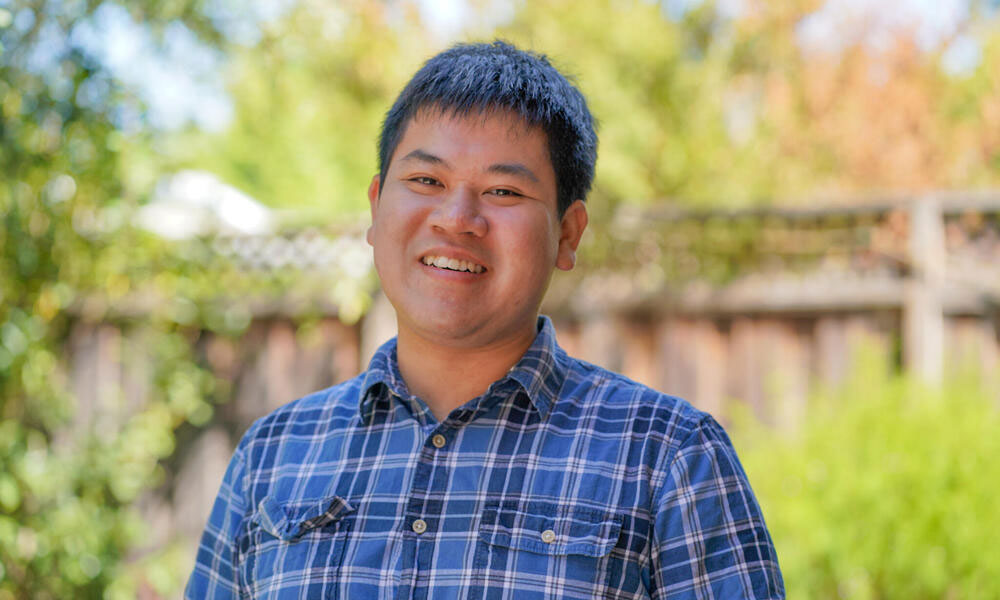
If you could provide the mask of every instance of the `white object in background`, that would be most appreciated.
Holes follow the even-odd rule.
[[[142,227],[168,239],[182,239],[214,233],[256,235],[271,233],[274,220],[270,210],[237,189],[225,183],[211,173],[193,170],[185,170],[164,179],[158,184],[152,202],[140,208],[136,216],[136,223]]]

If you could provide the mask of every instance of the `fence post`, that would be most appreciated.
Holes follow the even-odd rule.
[[[940,381],[943,372],[944,330],[943,299],[946,255],[943,217],[939,201],[931,194],[916,199],[910,208],[909,246],[910,262],[910,271],[906,282],[903,311],[903,344],[905,365],[908,370],[928,382],[936,383]]]

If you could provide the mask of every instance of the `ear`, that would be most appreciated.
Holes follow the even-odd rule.
[[[372,221],[366,233],[366,239],[369,244],[374,246],[374,230],[377,210],[379,201],[380,189],[380,179],[378,174],[374,174],[368,189],[368,197],[370,204],[371,217]]]
[[[559,246],[556,261],[556,267],[565,271],[569,271],[575,266],[576,258],[576,251],[583,233],[588,223],[588,216],[585,204],[582,200],[576,200],[566,210],[561,220]]]

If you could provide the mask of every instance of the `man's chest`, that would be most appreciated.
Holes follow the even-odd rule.
[[[251,597],[282,597],[313,589],[323,598],[484,598],[516,592],[519,598],[640,598],[645,596],[650,525],[648,471],[641,466],[643,451],[625,435],[601,436],[588,429],[552,427],[552,423],[511,423],[509,419],[483,419],[461,427],[442,425],[423,429],[411,421],[387,422],[381,427],[357,428],[314,445],[285,452],[271,469],[260,469],[250,488],[254,509],[245,522],[238,545],[241,582]]]

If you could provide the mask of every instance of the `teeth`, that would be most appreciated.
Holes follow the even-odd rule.
[[[485,269],[480,265],[468,261],[440,256],[425,256],[420,260],[424,264],[430,266],[457,271],[465,271],[473,273],[481,273]]]

